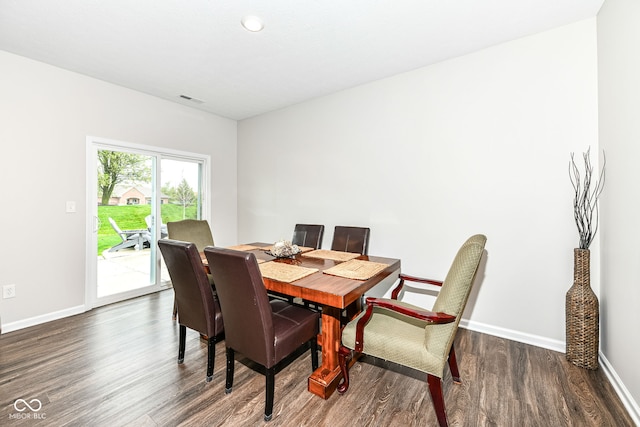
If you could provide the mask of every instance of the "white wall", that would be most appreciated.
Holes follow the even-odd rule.
[[[322,223],[327,227],[323,248],[329,248],[335,225],[371,226],[370,254],[401,258],[403,272],[435,278],[443,278],[459,245],[473,233],[486,233],[488,258],[484,281],[473,296],[467,314],[474,328],[564,350],[565,321],[564,314],[565,294],[572,282],[573,250],[579,242],[572,214],[572,191],[568,176],[569,153],[597,147],[597,81],[596,18],[490,48],[479,52],[238,122],[238,237],[241,242],[290,238],[295,222]],[[592,267],[598,272],[598,257],[592,260]]]
[[[0,140],[1,144],[0,171],[2,244],[0,248],[0,285],[15,283],[17,296],[12,299],[0,299],[0,313],[3,325],[67,310],[84,304],[85,286],[86,139],[87,135],[110,139],[200,153],[209,154],[212,160],[212,174],[210,186],[213,190],[211,206],[212,229],[219,244],[235,244],[237,240],[236,157],[237,123],[232,121],[8,53],[0,51]],[[77,201],[77,214],[65,214],[66,200]]]
[[[606,0],[598,16],[599,88],[600,109],[599,113],[600,145],[606,151],[607,165],[607,179],[602,201],[602,230],[601,343],[602,352],[624,384],[632,401],[640,402],[640,369],[636,363],[640,358],[640,272],[640,229],[637,224],[640,201],[638,194],[638,160],[640,156],[640,49],[640,2],[633,0]],[[640,425],[640,407],[635,403],[635,421]]]

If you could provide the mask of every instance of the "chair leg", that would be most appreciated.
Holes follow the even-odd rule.
[[[442,380],[439,378],[430,374],[428,374],[427,380],[430,392],[440,427],[448,427],[448,424],[445,409],[443,396],[442,391]]]
[[[227,347],[226,350],[227,361],[226,370],[226,379],[225,394],[231,393],[233,385],[234,371],[234,349]]]
[[[341,381],[337,387],[337,391],[341,394],[345,393],[349,387],[349,378],[348,363],[352,356],[352,353],[350,349],[344,346],[340,346],[338,354],[338,359],[341,372],[343,377]]]
[[[453,382],[457,384],[461,384],[461,381],[459,372],[457,364],[457,361],[455,353],[454,347],[452,344],[450,351],[448,361],[449,367],[452,375],[453,381]]]
[[[266,385],[266,392],[265,405],[264,420],[269,422],[272,418],[273,406],[274,400],[275,378],[275,368],[267,368],[265,377]]]
[[[172,320],[176,320],[177,318],[177,303],[174,295],[174,300],[172,316]]]
[[[318,367],[319,364],[318,359],[318,348],[317,339],[315,336],[314,338],[310,340],[311,353],[312,367],[312,371],[315,371]]]
[[[186,326],[182,325],[179,325],[179,347],[178,364],[182,364],[184,360],[185,351],[186,337]]]
[[[207,367],[207,371],[206,382],[211,382],[213,375],[214,368],[215,352],[215,345],[216,341],[215,337],[210,337],[207,341],[208,348]]]

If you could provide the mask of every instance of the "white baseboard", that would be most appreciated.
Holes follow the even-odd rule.
[[[613,387],[636,425],[640,427],[640,407],[636,401],[634,400],[629,391],[625,386],[605,356],[600,351],[599,358],[601,367],[610,381]]]
[[[515,341],[540,347],[559,352],[565,352],[565,341],[555,340],[504,328],[467,320],[461,318],[460,327],[474,331]]]
[[[1,325],[2,333],[3,334],[15,331],[29,327],[56,320],[86,312],[84,304],[79,306],[73,307],[66,309],[22,320]]]

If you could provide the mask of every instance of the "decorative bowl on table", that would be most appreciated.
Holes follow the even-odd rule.
[[[281,240],[274,243],[268,251],[264,251],[268,254],[277,258],[290,258],[301,252],[301,251],[297,245],[293,244],[289,241],[285,240]]]

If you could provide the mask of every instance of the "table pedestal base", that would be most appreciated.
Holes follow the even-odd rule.
[[[332,371],[319,367],[308,379],[308,391],[324,399],[328,399],[336,389],[342,377],[339,367]]]

